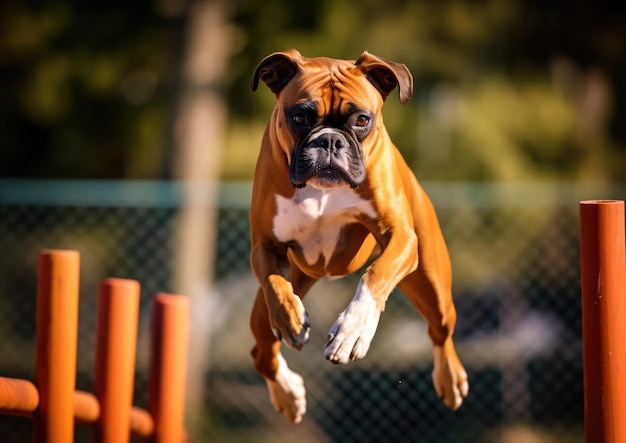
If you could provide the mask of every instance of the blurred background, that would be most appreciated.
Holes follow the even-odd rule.
[[[81,254],[81,293],[77,388],[92,391],[97,284],[107,276],[138,279],[143,288],[134,404],[146,406],[147,330],[151,298],[160,290],[188,295],[193,303],[187,402],[187,425],[191,442],[413,442],[574,443],[583,441],[583,402],[578,227],[578,202],[583,199],[626,199],[626,6],[609,1],[463,0],[318,1],[252,0],[154,0],[87,2],[74,0],[4,1],[0,4],[0,250],[0,375],[33,379],[37,253],[44,248],[78,249]],[[253,169],[262,133],[276,99],[264,87],[252,95],[247,84],[256,64],[267,54],[295,47],[304,55],[355,59],[364,50],[407,65],[415,77],[415,94],[409,105],[401,106],[393,93],[383,110],[389,132],[435,203],[451,254],[458,319],[456,335],[459,353],[470,375],[470,396],[460,410],[452,413],[439,404],[430,382],[432,361],[425,323],[400,293],[392,295],[367,358],[341,368],[328,364],[322,353],[326,333],[353,293],[359,277],[318,284],[304,302],[313,323],[312,339],[302,352],[284,350],[288,361],[305,379],[309,412],[301,425],[290,425],[272,409],[263,379],[255,373],[249,353],[253,343],[247,321],[257,286],[249,267],[248,207]],[[27,419],[0,416],[2,442],[31,441],[32,423]],[[91,441],[90,429],[77,427],[76,441]]]

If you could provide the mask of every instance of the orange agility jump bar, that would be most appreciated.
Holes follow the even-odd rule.
[[[626,443],[626,354],[624,346],[626,342],[626,261],[624,201],[595,200],[580,202],[582,319],[583,323],[583,355],[585,411],[585,442],[590,443]]]
[[[151,356],[149,374],[148,411],[132,405],[140,287],[138,281],[123,279],[108,279],[101,283],[99,292],[94,383],[94,394],[75,390],[77,328],[78,317],[79,252],[66,250],[48,250],[40,253],[38,284],[36,382],[0,376],[0,414],[26,416],[34,419],[35,442],[64,443],[73,441],[74,422],[95,426],[94,441],[101,443],[129,443],[131,435],[146,438],[155,443],[182,443],[185,439],[184,420],[184,397],[189,308],[187,297],[169,294],[158,294],[153,303],[153,318],[151,334]]]

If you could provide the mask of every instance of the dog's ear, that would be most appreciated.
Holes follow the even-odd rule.
[[[385,100],[397,85],[399,92],[400,102],[404,104],[408,103],[413,94],[413,78],[409,70],[404,64],[393,62],[369,53],[366,51],[355,61],[355,65],[359,67],[366,75],[368,79],[379,91]]]
[[[259,80],[263,81],[274,94],[278,95],[291,79],[297,74],[302,57],[300,53],[294,49],[287,50],[289,51],[272,53],[263,59],[256,68],[250,80],[250,89],[254,92],[258,88]]]

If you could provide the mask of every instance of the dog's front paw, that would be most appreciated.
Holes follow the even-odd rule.
[[[310,323],[309,317],[299,297],[294,295],[290,303],[284,303],[274,310],[271,319],[271,325],[273,333],[278,339],[283,341],[289,347],[300,351],[304,345],[309,341]]]
[[[276,410],[287,418],[291,423],[299,423],[306,412],[306,392],[302,377],[289,369],[283,357],[278,354],[279,364],[275,380],[265,379],[269,390],[271,400]]]
[[[377,328],[381,312],[368,291],[358,290],[356,295],[344,312],[340,314],[337,320],[330,330],[325,350],[326,359],[335,364],[345,364],[349,362],[364,358],[369,348]]]
[[[464,398],[468,396],[469,387],[468,376],[451,342],[444,346],[434,346],[434,365],[432,377],[434,387],[438,395],[447,407],[453,410],[457,409],[462,405]]]

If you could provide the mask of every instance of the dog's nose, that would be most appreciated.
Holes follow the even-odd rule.
[[[336,152],[348,147],[348,143],[346,139],[343,135],[336,133],[332,132],[328,132],[320,135],[315,141],[315,146],[322,148],[331,152]]]

